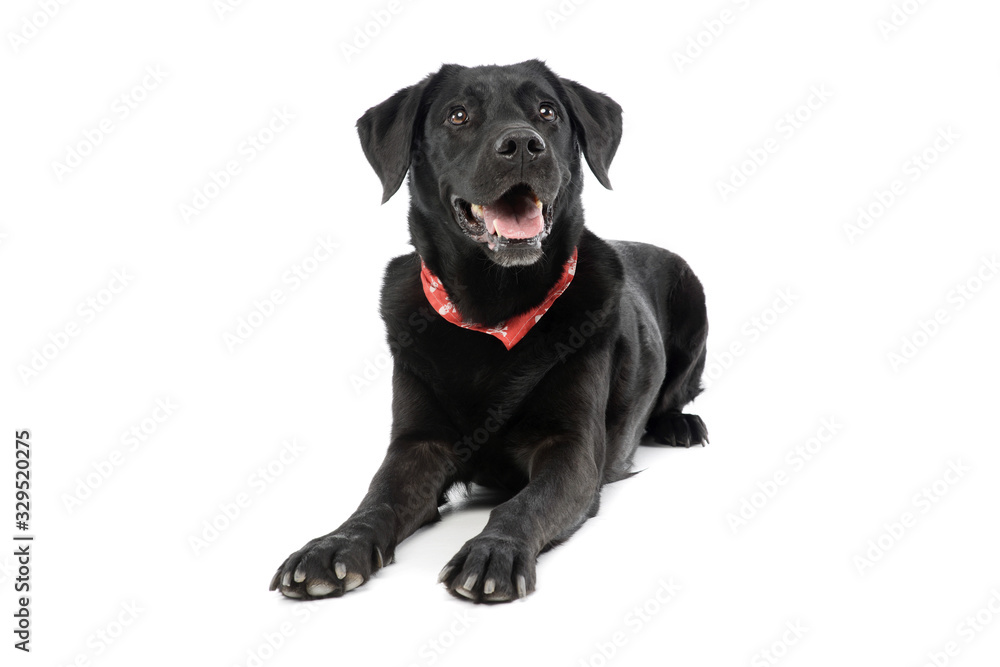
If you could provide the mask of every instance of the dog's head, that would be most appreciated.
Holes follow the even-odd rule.
[[[459,252],[483,253],[502,267],[524,266],[537,262],[549,244],[574,245],[583,225],[579,198],[582,180],[580,151],[603,186],[610,188],[608,170],[622,135],[621,107],[608,97],[569,80],[559,78],[538,60],[507,66],[462,67],[448,64],[416,85],[404,89],[368,111],[357,122],[364,153],[382,182],[384,203],[397,191],[409,170],[411,201],[411,237],[422,256],[445,244]]]

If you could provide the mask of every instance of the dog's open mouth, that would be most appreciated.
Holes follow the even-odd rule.
[[[538,248],[551,229],[552,211],[552,202],[543,202],[527,184],[520,184],[511,188],[495,201],[488,203],[471,203],[456,196],[452,200],[457,220],[465,232],[475,240],[487,244],[492,251],[515,246]]]

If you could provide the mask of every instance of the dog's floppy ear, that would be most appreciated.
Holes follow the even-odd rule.
[[[565,100],[585,156],[588,164],[600,183],[607,189],[611,189],[608,170],[622,137],[622,109],[619,104],[606,95],[594,91],[574,81],[563,79],[559,79],[565,92]]]
[[[364,153],[383,185],[383,204],[400,188],[410,166],[413,136],[423,93],[431,77],[427,77],[419,83],[401,90],[383,102],[367,110],[357,122],[357,127]]]

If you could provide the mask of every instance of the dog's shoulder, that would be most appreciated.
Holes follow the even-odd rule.
[[[404,323],[414,313],[419,313],[420,308],[427,305],[420,281],[421,260],[416,251],[395,257],[388,262],[383,277],[380,302],[380,310],[382,318],[388,326],[401,319]]]
[[[641,242],[617,240],[607,240],[606,242],[618,256],[629,270],[638,271],[660,271],[679,272],[688,265],[679,255],[662,247],[647,243]]]
[[[419,255],[415,251],[406,254],[397,256],[391,259],[386,266],[383,281],[383,291],[388,287],[395,285],[409,277],[414,278],[418,277],[421,264]]]
[[[696,283],[697,279],[689,265],[680,255],[661,247],[646,243],[629,241],[610,240],[606,242],[620,258],[624,267],[627,283],[649,286],[658,285],[670,288],[679,284]]]
[[[621,289],[625,276],[625,268],[622,256],[611,243],[599,237],[588,229],[584,227],[578,246],[579,257],[576,278],[583,284],[587,284],[587,290],[608,297],[614,297]]]

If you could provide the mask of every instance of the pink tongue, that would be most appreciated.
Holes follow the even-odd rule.
[[[542,212],[536,205],[533,197],[522,195],[514,197],[506,197],[491,205],[483,206],[484,215],[488,228],[494,229],[496,233],[510,239],[526,239],[535,237],[542,232],[544,224]]]

